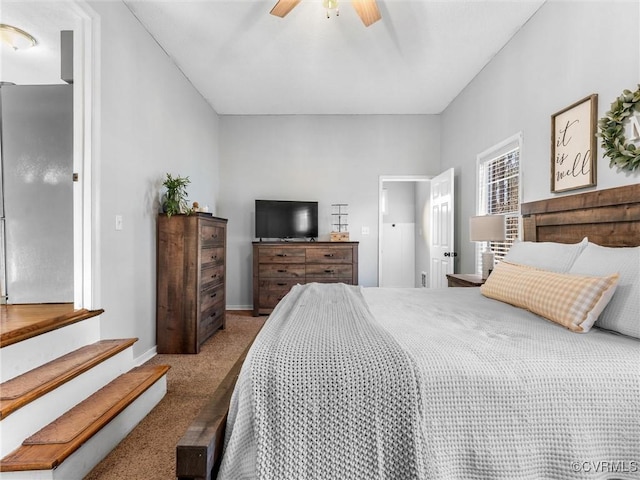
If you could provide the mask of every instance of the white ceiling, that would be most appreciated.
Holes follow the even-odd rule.
[[[327,19],[320,0],[304,0],[284,19],[268,14],[276,0],[122,0],[219,114],[438,114],[447,106],[537,10],[546,0],[377,0],[382,19],[366,29],[347,0],[340,2],[340,16]],[[2,23],[13,23],[37,36],[49,56],[48,39],[56,37],[57,22],[68,23],[60,3],[2,0]],[[6,77],[14,69],[4,46],[2,52],[2,81],[24,82]],[[39,57],[40,68],[48,63]]]
[[[76,15],[72,13],[68,6],[63,7],[57,2],[34,2],[26,0],[0,0],[0,22],[17,27],[33,35],[38,43],[37,47],[24,50],[14,51],[8,46],[0,42],[0,81],[21,84],[47,84],[64,83],[60,78],[60,30],[74,30],[77,20]]]

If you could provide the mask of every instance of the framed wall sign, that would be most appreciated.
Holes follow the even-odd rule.
[[[551,192],[559,192],[587,187],[596,185],[596,163],[595,158],[597,150],[596,134],[597,122],[597,94],[593,94],[552,115],[551,120]]]

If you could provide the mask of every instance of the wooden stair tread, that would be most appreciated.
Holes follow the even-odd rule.
[[[169,366],[162,365],[158,366],[141,366],[121,375],[32,436],[25,440],[21,446],[0,461],[0,471],[48,470],[56,467],[90,438],[120,413],[168,371]]]
[[[0,384],[0,419],[6,418],[9,414],[88,370],[101,362],[133,345],[138,339],[122,339],[104,340],[85,346],[12,379]]]
[[[0,348],[4,347],[71,324],[102,314],[104,309],[92,310],[83,309],[71,310],[65,309],[61,313],[52,315],[44,318],[38,318],[33,321],[28,318],[28,314],[24,314],[27,320],[13,320],[9,314],[0,324]],[[52,311],[57,311],[52,306]]]

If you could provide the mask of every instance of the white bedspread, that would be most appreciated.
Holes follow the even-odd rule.
[[[244,365],[232,401],[220,479],[475,479],[503,479],[640,478],[640,341],[595,329],[584,335],[575,334],[537,316],[482,296],[477,289],[383,289],[311,284],[297,287],[281,302],[261,331]],[[350,318],[339,298],[345,299],[356,319]],[[319,316],[320,306],[330,315]]]

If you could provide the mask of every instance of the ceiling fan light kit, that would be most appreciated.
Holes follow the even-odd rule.
[[[375,0],[352,0],[351,2],[356,12],[366,27],[381,19],[381,15]],[[270,14],[283,18],[296,6],[300,3],[301,0],[278,0],[270,12]],[[322,0],[322,4],[327,13],[327,18],[330,18],[330,11],[335,10],[337,16],[339,15],[338,4],[338,0]]]
[[[323,6],[326,10],[326,14],[327,18],[330,18],[330,13],[332,10],[335,11],[335,16],[339,16],[338,1],[339,0],[323,0],[322,3]]]

